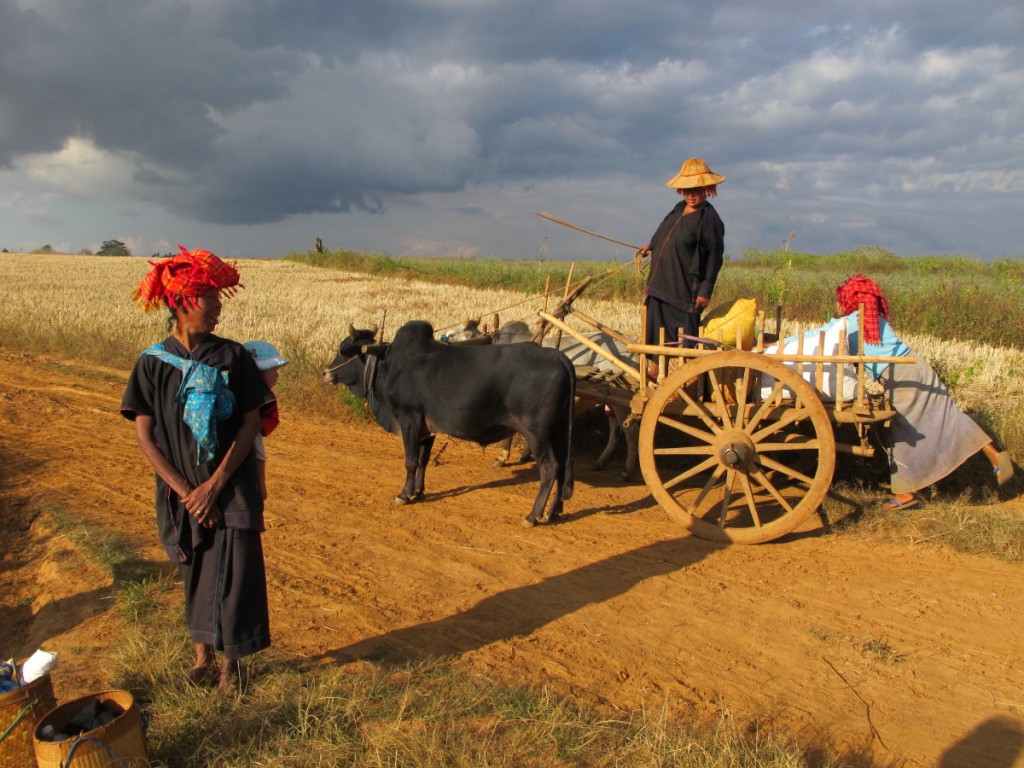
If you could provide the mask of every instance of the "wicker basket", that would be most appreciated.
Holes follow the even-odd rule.
[[[17,689],[0,695],[0,768],[25,768],[33,765],[33,731],[39,720],[55,706],[56,702],[50,674],[45,675]]]
[[[130,768],[144,768],[150,765],[142,727],[141,715],[132,695],[126,691],[113,690],[93,694],[65,703],[47,713],[36,725],[34,743],[36,760],[39,768],[64,768],[64,760],[73,755],[71,763],[75,768],[105,768],[114,765]],[[60,742],[42,740],[39,735],[44,726],[51,725],[57,731],[62,731],[75,716],[95,698],[102,703],[113,702],[124,711],[107,724]]]

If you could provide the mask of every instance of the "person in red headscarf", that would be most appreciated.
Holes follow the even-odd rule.
[[[185,588],[185,614],[197,657],[188,678],[197,685],[216,684],[223,690],[239,690],[239,659],[270,645],[266,582],[262,547],[263,503],[252,446],[260,427],[261,414],[273,408],[274,398],[250,353],[240,344],[213,334],[221,316],[221,295],[231,296],[240,286],[237,269],[206,250],[189,251],[179,246],[180,254],[154,263],[132,296],[145,311],[163,305],[169,310],[169,337],[143,352],[132,370],[119,411],[133,422],[138,445],[156,473],[156,512],[161,541],[170,559],[179,564]],[[224,655],[218,665],[216,651]]]
[[[897,414],[892,420],[886,437],[890,463],[892,497],[886,503],[887,507],[903,509],[916,506],[920,490],[947,476],[980,450],[990,460],[998,485],[1004,485],[1015,473],[1008,452],[999,450],[993,440],[968,416],[959,409],[933,368],[903,342],[889,323],[889,305],[880,286],[865,275],[857,273],[836,288],[836,304],[840,317],[846,319],[846,330],[850,351],[859,350],[859,313],[863,306],[864,354],[871,356],[899,357],[914,356],[917,362],[891,365],[883,363],[865,365],[866,370],[888,390],[892,405]],[[812,338],[832,324],[804,335]]]

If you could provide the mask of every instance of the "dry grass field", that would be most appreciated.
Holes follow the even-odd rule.
[[[486,324],[497,311],[503,324],[519,319],[533,320],[543,304],[542,296],[314,268],[286,260],[242,260],[239,264],[244,286],[223,313],[219,334],[241,341],[257,337],[274,342],[294,364],[282,382],[284,399],[293,394],[307,396],[318,386],[318,373],[332,357],[350,322],[360,328],[383,323],[386,336],[411,319],[429,320],[438,332],[467,318],[481,318]],[[149,267],[145,258],[52,255],[1,254],[0,259],[0,332],[7,345],[68,354],[95,362],[129,368],[139,351],[165,336],[165,318],[159,311],[143,315],[131,302],[130,293]],[[1009,448],[1019,462],[1024,456],[1024,349],[994,347],[972,341],[903,334],[908,343],[939,370],[959,403]],[[585,295],[576,303],[585,313],[634,338],[639,331],[639,312],[636,304],[592,299]],[[784,332],[797,332],[807,323],[784,326]]]

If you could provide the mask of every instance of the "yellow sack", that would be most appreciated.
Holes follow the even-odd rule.
[[[741,298],[717,306],[706,314],[702,319],[704,337],[721,342],[726,345],[736,347],[737,324],[741,330],[743,348],[748,350],[753,348],[757,305],[756,300],[752,298]]]

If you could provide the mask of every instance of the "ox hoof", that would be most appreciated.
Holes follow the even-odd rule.
[[[523,519],[522,524],[521,522],[522,527],[529,528],[535,527],[537,523],[529,517]]]
[[[393,504],[395,506],[402,506],[408,504],[409,500],[404,497],[400,495],[395,497]]]
[[[492,464],[492,468],[502,468],[506,466],[506,462],[500,459],[496,459]]]

